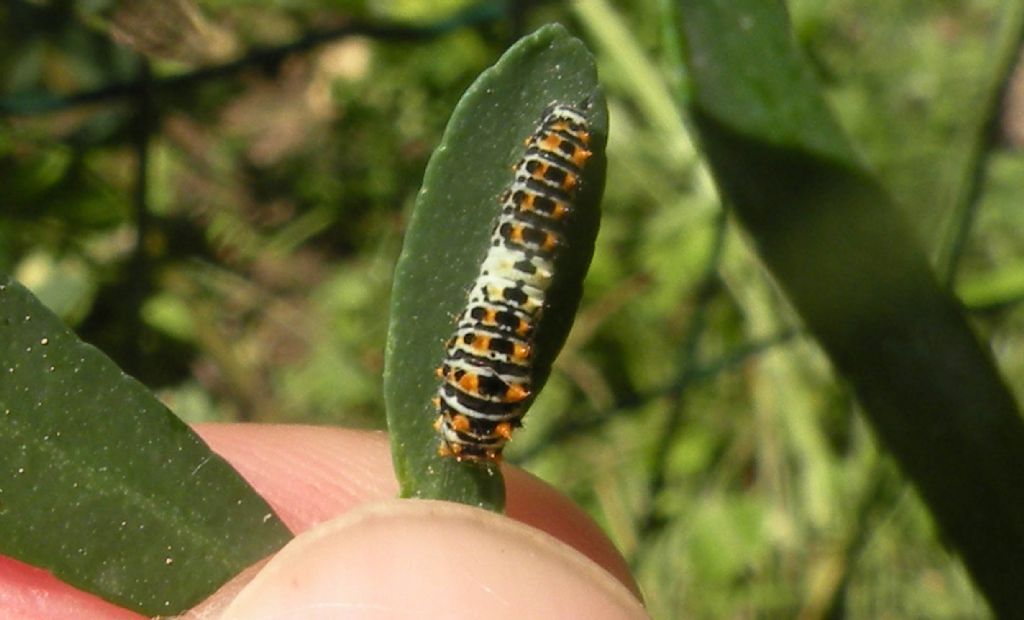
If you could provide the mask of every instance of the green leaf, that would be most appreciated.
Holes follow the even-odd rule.
[[[1017,262],[1004,265],[960,282],[957,287],[957,294],[969,308],[978,309],[998,308],[1015,302],[1024,298],[1024,262]]]
[[[450,337],[489,244],[491,230],[499,212],[498,196],[512,181],[511,168],[523,154],[523,142],[536,129],[545,108],[553,102],[581,105],[588,101],[593,155],[587,164],[567,236],[567,247],[560,253],[544,319],[537,331],[534,352],[534,393],[540,390],[572,323],[581,293],[582,281],[590,261],[599,221],[599,204],[604,182],[607,113],[591,53],[559,25],[548,26],[521,40],[469,88],[453,114],[441,142],[429,162],[396,270],[385,364],[384,387],[394,460],[403,496],[446,499],[500,511],[504,501],[503,482],[498,468],[437,457],[437,434],[431,426],[436,415],[432,401],[439,384],[434,372],[444,357],[444,342]]]
[[[838,369],[854,388],[872,425],[921,492],[944,531],[999,615],[1014,616],[1024,607],[1024,477],[1024,425],[1015,402],[997,372],[988,350],[975,338],[957,301],[938,284],[924,253],[887,193],[862,165],[826,107],[814,77],[792,41],[783,3],[760,0],[679,0],[680,18],[692,84],[691,115],[720,189],[750,234],[764,261]]]
[[[241,570],[276,550],[290,538],[289,532],[266,504],[227,463],[215,454],[143,386],[120,371],[108,357],[81,341],[21,285],[5,277],[0,284],[0,553],[49,570],[64,581],[146,615],[178,613],[196,604]]]

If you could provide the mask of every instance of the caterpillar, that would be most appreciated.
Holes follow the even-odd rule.
[[[433,401],[437,414],[434,426],[440,436],[439,456],[472,461],[500,461],[503,447],[520,424],[532,393],[534,333],[544,311],[546,294],[554,276],[556,259],[565,242],[564,231],[572,213],[583,170],[591,154],[587,119],[582,111],[567,104],[552,104],[545,109],[538,127],[525,143],[525,153],[514,167],[513,182],[499,195],[500,212],[491,234],[491,243],[469,294],[467,304],[457,318],[455,332],[447,342],[445,359],[435,373],[442,382]]]

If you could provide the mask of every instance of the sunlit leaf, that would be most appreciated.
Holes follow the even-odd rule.
[[[21,285],[5,277],[0,285],[0,553],[49,570],[64,581],[123,606],[150,615],[175,613],[194,605],[242,569],[278,549],[291,534],[266,504],[227,463],[215,454],[143,386],[120,371],[103,353],[81,341]]]
[[[439,385],[434,373],[444,355],[444,347],[489,245],[491,229],[499,211],[498,196],[511,181],[511,167],[522,156],[524,139],[534,131],[545,108],[553,102],[590,106],[593,157],[587,165],[565,248],[560,254],[556,279],[548,294],[549,306],[536,336],[534,386],[538,392],[569,330],[580,298],[582,280],[591,258],[599,220],[599,203],[604,181],[604,144],[607,133],[606,105],[598,86],[594,60],[582,44],[558,25],[544,28],[520,41],[470,87],[454,112],[442,140],[429,163],[395,274],[385,373],[385,397],[397,473],[405,496],[439,498],[499,509],[503,503],[503,483],[497,469],[437,457],[437,435],[431,427],[435,414],[431,400]]]

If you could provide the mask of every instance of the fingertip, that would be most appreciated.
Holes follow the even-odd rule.
[[[522,469],[508,467],[503,470],[507,484],[507,498],[506,507],[508,516],[548,533],[576,549],[604,568],[631,590],[636,597],[642,599],[642,595],[626,561],[618,550],[601,529],[580,507],[550,485]]]
[[[446,502],[419,500],[389,500],[367,503],[296,538],[274,557],[228,606],[222,618],[283,617],[380,619],[463,616],[502,619],[583,617],[600,620],[648,618],[638,600],[615,578],[567,545],[531,527],[482,510]]]
[[[5,620],[38,620],[44,618],[52,620],[79,618],[102,618],[110,620],[143,620],[143,616],[119,607],[60,581],[46,570],[31,566],[5,556],[0,556],[0,615]]]
[[[363,502],[397,496],[398,490],[385,433],[303,425],[243,424],[201,424],[194,429],[210,447],[228,461],[271,506],[284,523],[294,532],[301,532],[316,524],[340,514]]]
[[[265,499],[293,532],[299,533],[321,522],[335,517],[365,502],[392,498],[398,494],[398,484],[394,476],[386,433],[337,428],[295,425],[233,424],[203,424],[195,429],[213,449],[230,462]],[[507,482],[507,516],[544,531],[569,544],[607,570],[640,597],[640,591],[621,555],[597,524],[577,506],[550,485],[519,468],[509,466],[502,468]]]

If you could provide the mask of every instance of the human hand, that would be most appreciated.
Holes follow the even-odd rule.
[[[508,517],[446,502],[393,500],[397,491],[385,434],[316,427],[249,425],[202,425],[195,430],[253,485],[298,536],[270,560],[242,574],[185,617],[190,618],[448,618],[452,617],[523,618],[646,618],[625,562],[600,530],[581,510],[544,483],[518,469],[506,467]],[[12,561],[0,560],[0,607],[5,617],[41,619],[72,618],[141,618],[63,584],[43,572]]]

